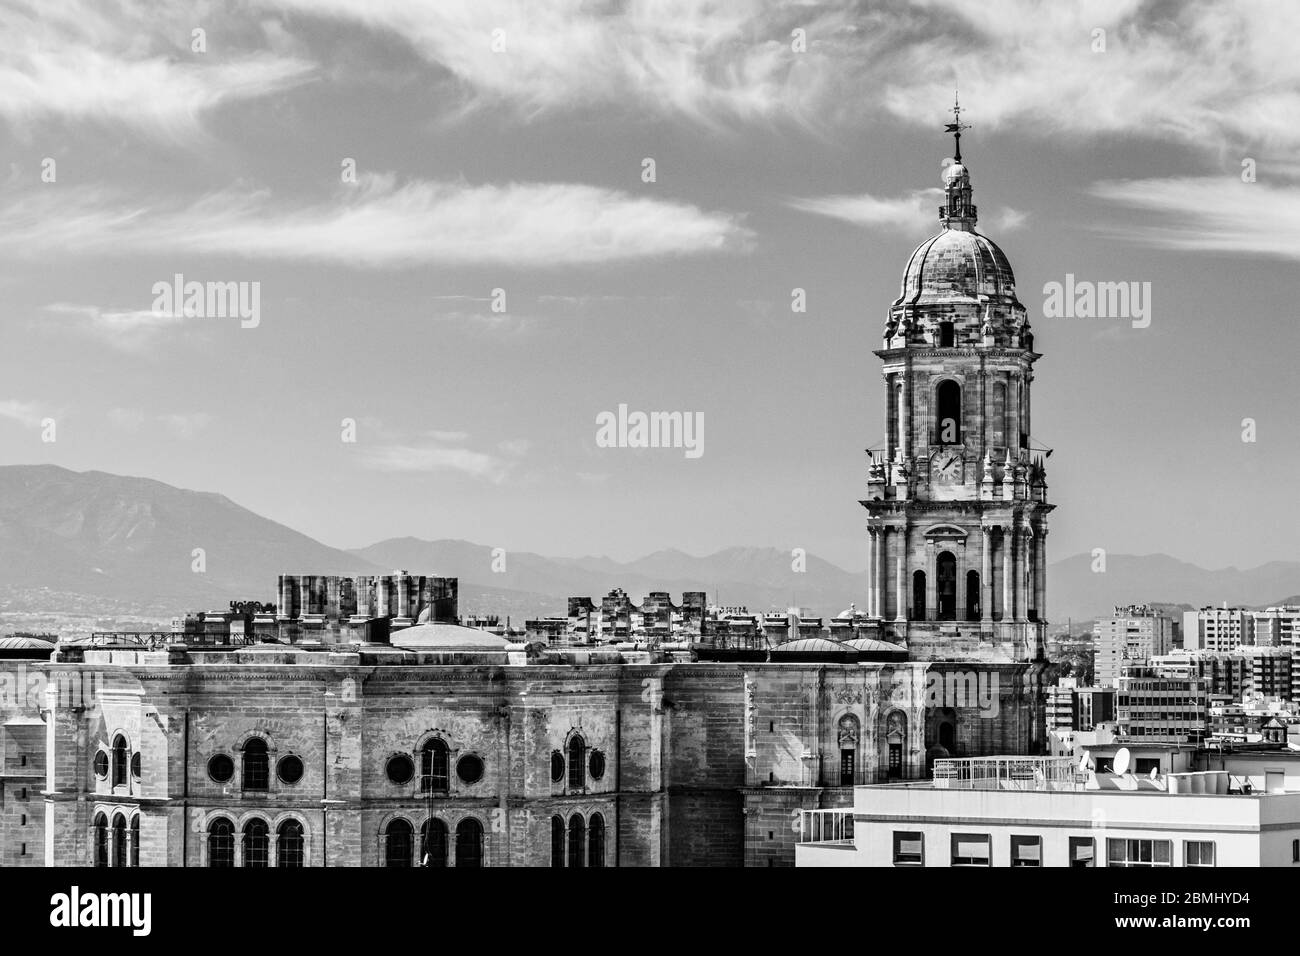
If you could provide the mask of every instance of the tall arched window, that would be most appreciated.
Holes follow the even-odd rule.
[[[127,826],[125,816],[119,813],[114,816],[112,823],[112,866],[117,867],[127,867]]]
[[[277,840],[277,868],[302,868],[304,864],[304,833],[302,824],[294,820],[289,820],[282,823],[278,829]]]
[[[911,620],[925,620],[927,615],[926,600],[926,571],[917,569],[913,574],[912,605]]]
[[[448,856],[449,832],[446,824],[442,819],[432,818],[424,823],[422,827],[421,838],[422,847],[421,854],[422,865],[426,867],[439,868],[447,868]]]
[[[94,818],[93,824],[94,850],[94,867],[105,867],[109,866],[108,847],[108,821],[106,815],[99,812]]]
[[[939,383],[935,393],[936,406],[935,423],[935,439],[937,444],[956,444],[961,442],[962,416],[962,401],[960,384],[954,380],[948,379]]]
[[[588,836],[588,866],[594,868],[600,868],[605,866],[605,824],[602,814],[596,813],[591,817]]]
[[[130,827],[130,866],[138,868],[140,864],[140,817],[137,813],[131,820]]]
[[[129,759],[129,752],[127,742],[123,735],[118,735],[113,739],[112,752],[112,787],[125,786],[127,782]]]
[[[389,867],[403,867],[408,868],[412,866],[413,839],[413,827],[407,820],[399,818],[391,821],[386,829],[385,864]]]
[[[461,821],[457,828],[456,835],[456,867],[462,867],[481,868],[483,855],[483,838],[484,834],[482,825],[476,818],[468,817]]]
[[[966,621],[978,621],[980,617],[980,573],[975,570],[969,570],[966,576]]]
[[[269,827],[264,820],[254,818],[245,825],[243,833],[243,867],[248,868],[267,868],[269,864]]]
[[[210,823],[208,838],[208,865],[212,868],[234,868],[234,826],[227,818],[219,818]]]
[[[576,813],[570,818],[568,832],[568,867],[577,868],[584,866],[586,849],[586,825],[583,817]]]
[[[449,788],[449,751],[445,742],[437,738],[432,738],[423,745],[421,759],[421,788],[423,792],[446,792]]]
[[[957,617],[956,599],[957,569],[956,558],[952,552],[944,551],[939,554],[936,561],[936,591],[937,619],[943,621],[955,621]]]
[[[992,395],[992,406],[989,412],[989,421],[992,426],[992,437],[991,444],[996,447],[1004,447],[1008,444],[1007,439],[1007,431],[1005,427],[1008,407],[1006,386],[1002,381],[994,384]]]
[[[551,817],[551,867],[563,867],[565,863],[565,822],[559,815]]]
[[[243,757],[242,786],[245,791],[266,791],[269,787],[269,762],[268,747],[264,738],[252,737],[243,746]]]
[[[585,742],[580,734],[574,734],[570,739],[567,746],[568,756],[568,771],[569,775],[568,786],[575,789],[584,787],[586,782],[585,777]]]

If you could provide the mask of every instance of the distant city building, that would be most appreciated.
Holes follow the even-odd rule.
[[[1291,647],[1300,646],[1300,606],[1275,606],[1251,613],[1254,631],[1254,644],[1263,647]]]
[[[1231,651],[1241,646],[1255,644],[1255,616],[1248,608],[1222,606],[1218,607],[1206,606],[1197,611],[1188,611],[1183,613],[1183,649],[1190,650]]]
[[[1072,758],[990,757],[942,762],[929,785],[856,787],[853,809],[830,809],[801,813],[797,866],[950,867],[1157,867],[1292,866],[1300,857],[1300,792],[1231,792],[1230,773],[1217,769],[1172,773],[1154,778],[1131,771],[1123,776],[1081,772]]]
[[[1207,730],[1208,701],[1204,683],[1189,665],[1156,667],[1141,665],[1130,665],[1123,668],[1119,676],[1116,709],[1117,734],[1121,740],[1134,739],[1140,742],[1159,742],[1197,744],[1204,740]]]
[[[1155,656],[1169,653],[1172,648],[1172,619],[1145,605],[1116,606],[1111,617],[1098,619],[1095,623],[1095,655],[1094,671],[1096,681],[1103,686],[1115,686],[1121,670],[1127,664],[1144,662]]]
[[[1049,731],[1093,731],[1098,724],[1112,722],[1115,717],[1116,692],[1114,688],[1080,687],[1076,678],[1063,678],[1055,686],[1047,689],[1046,713]]]

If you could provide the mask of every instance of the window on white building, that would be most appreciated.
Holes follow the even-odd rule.
[[[990,836],[986,834],[953,834],[951,839],[952,849],[952,866],[991,866]]]
[[[1090,837],[1069,837],[1069,859],[1071,867],[1095,867],[1095,840]]]
[[[1042,866],[1042,837],[1032,836],[1011,835],[1011,867]]]
[[[1210,841],[1186,841],[1184,845],[1184,866],[1189,867],[1212,867],[1216,866],[1215,843]]]
[[[897,866],[918,866],[924,864],[924,837],[921,832],[905,831],[893,831],[893,863]]]
[[[1171,842],[1166,840],[1122,839],[1108,839],[1108,866],[1136,868],[1142,867],[1171,866]]]

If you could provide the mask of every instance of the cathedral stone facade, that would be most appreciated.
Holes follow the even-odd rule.
[[[283,575],[277,613],[259,605],[244,621],[245,646],[206,639],[206,620],[156,646],[60,646],[54,660],[0,661],[0,862],[19,865],[186,866],[500,866],[793,865],[801,811],[851,805],[854,785],[924,778],[939,757],[1042,753],[1047,515],[1045,470],[1029,436],[1035,342],[1007,258],[976,230],[969,175],[958,154],[944,174],[943,230],[912,253],[881,346],[888,440],[871,453],[865,505],[870,545],[865,617],[845,629],[855,640],[795,639],[777,647],[699,637],[558,648],[456,624],[456,579],[405,575],[351,578]],[[703,595],[685,602],[695,620]],[[193,630],[203,644],[180,643]]]
[[[1017,300],[1012,266],[997,245],[977,231],[970,172],[958,159],[943,171],[946,203],[939,210],[942,231],[916,248],[906,266],[900,296],[891,304],[878,355],[884,367],[886,442],[870,452],[866,506],[869,542],[868,613],[886,621],[885,633],[907,645],[912,659],[1026,661],[1041,658],[1046,627],[1047,502],[1044,457],[1034,451],[1031,436],[1031,390],[1036,351],[1025,307]]]

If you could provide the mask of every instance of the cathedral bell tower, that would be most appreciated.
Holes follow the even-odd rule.
[[[1016,298],[1013,270],[1000,247],[977,231],[969,169],[960,160],[960,108],[954,108],[958,120],[947,128],[958,137],[955,158],[941,173],[946,202],[938,209],[942,230],[912,252],[902,280],[901,295],[891,304],[880,350],[885,391],[885,442],[870,451],[866,507],[869,517],[868,612],[894,640],[906,641],[912,660],[1030,661],[1042,657],[1046,628],[1046,548],[1048,505],[1044,456],[1031,450],[1031,388],[1037,353],[1024,306]]]

